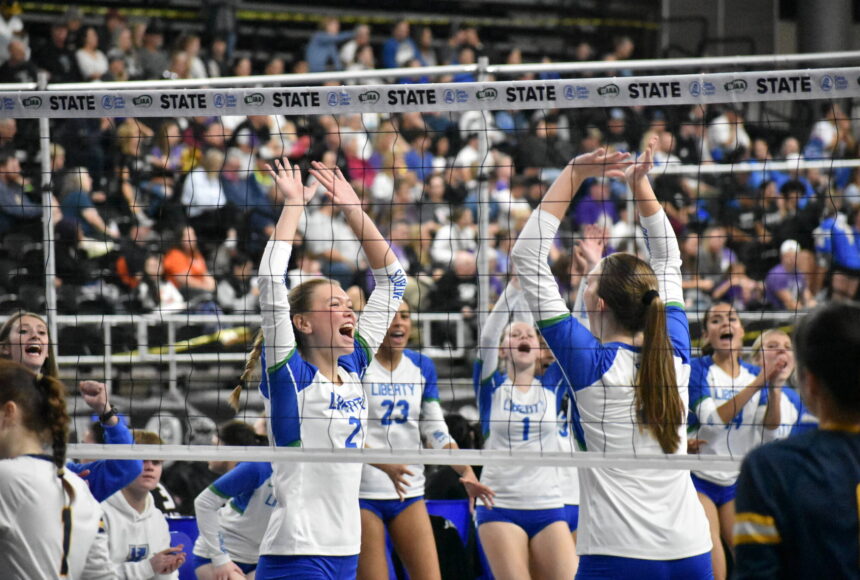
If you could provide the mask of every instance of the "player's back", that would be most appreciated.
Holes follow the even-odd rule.
[[[735,537],[738,554],[738,578],[860,578],[860,550],[858,516],[860,497],[860,434],[835,430],[815,430],[756,449],[748,457],[743,466],[737,502]]]

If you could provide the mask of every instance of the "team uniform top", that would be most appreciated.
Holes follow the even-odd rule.
[[[723,423],[717,411],[718,407],[733,398],[756,378],[761,369],[739,359],[740,371],[738,377],[732,377],[715,363],[711,355],[693,359],[691,366],[690,385],[690,409],[692,413],[689,430],[691,436],[706,442],[699,449],[699,455],[731,456],[740,458],[775,434],[765,428],[764,423],[768,400],[768,389],[759,389],[728,424]],[[724,471],[693,471],[697,477],[722,486],[730,486],[736,482],[740,470],[735,469]]]
[[[514,258],[526,296],[539,321],[542,332],[573,389],[587,450],[606,453],[664,454],[659,444],[648,429],[642,429],[634,410],[634,388],[640,355],[640,348],[620,343],[601,343],[571,315],[560,295],[547,262],[549,249],[560,221],[549,213],[538,210],[534,212],[524,229],[515,248]],[[577,551],[583,555],[604,555],[653,560],[673,560],[702,554],[711,550],[708,523],[687,471],[579,468],[582,493]],[[658,279],[660,295],[666,305],[667,328],[674,351],[674,363],[680,396],[686,408],[688,397],[690,339],[681,291],[680,256],[677,243],[664,211],[641,219],[644,234],[651,253],[651,265]],[[679,424],[678,431],[682,443],[685,439],[685,427]],[[674,454],[687,454],[683,443]]]
[[[195,511],[200,532],[193,549],[194,555],[211,559],[214,567],[233,561],[249,564],[257,563],[259,556],[259,548],[275,504],[271,480],[272,470],[270,463],[242,462],[226,474],[220,477],[199,495],[195,501]]]
[[[265,345],[262,360],[265,370],[260,387],[264,399],[272,441],[279,446],[298,446],[310,448],[364,448],[367,407],[361,378],[383,338],[403,297],[406,281],[398,262],[372,272],[377,283],[356,326],[354,353],[339,358],[337,371],[342,384],[336,385],[323,376],[317,368],[303,359],[297,349],[289,309],[286,275],[292,245],[281,241],[270,241],[265,248],[260,267],[260,297]],[[360,549],[360,517],[358,497],[362,464],[308,463],[289,461],[272,462],[274,495],[277,502],[260,549],[262,555],[302,555],[343,556],[359,554]]]
[[[858,513],[858,487],[860,483],[860,434],[831,430],[814,430],[755,449],[745,459],[738,482],[734,536],[736,547],[735,577],[741,579],[830,578],[857,578],[860,559]]]
[[[440,449],[453,441],[449,434],[440,405],[436,369],[431,359],[419,353],[406,349],[397,367],[390,371],[374,359],[367,368],[363,381],[367,399],[368,413],[366,443],[369,448],[411,449],[422,448],[422,437],[431,448]],[[359,497],[363,499],[398,499],[397,494],[392,481],[380,469],[364,464]],[[409,465],[414,476],[406,476],[409,483],[406,493],[407,498],[423,496],[425,481],[423,465]]]
[[[818,428],[818,420],[803,403],[799,393],[791,387],[783,386],[780,402],[781,416],[780,426],[769,434],[767,429],[765,435],[765,441],[775,440],[797,435]]]
[[[510,313],[527,307],[520,292],[509,284],[487,318],[479,345],[479,358],[475,364],[476,394],[486,449],[543,452],[559,452],[556,398],[556,390],[563,387],[563,378],[554,363],[541,377],[535,377],[530,388],[524,392],[513,385],[509,376],[498,368],[499,343]],[[563,507],[557,467],[509,466],[486,465],[481,472],[481,482],[495,490],[494,505],[501,508],[518,509],[549,509]]]
[[[162,575],[156,574],[149,560],[153,555],[170,547],[170,534],[167,522],[163,514],[155,507],[152,495],[147,493],[144,512],[139,512],[131,506],[120,491],[103,502],[105,528],[108,536],[110,551],[110,558],[120,579],[139,580],[155,578],[161,580],[178,580],[178,572]]]
[[[85,463],[67,462],[66,467],[82,477],[86,481],[93,496],[100,503],[135,480],[142,471],[142,460],[128,460],[101,460]],[[121,417],[115,426],[103,426],[105,444],[133,444],[135,439]]]
[[[565,453],[572,454],[579,450],[582,437],[580,422],[575,418],[576,408],[567,386],[557,389],[556,395],[557,399],[559,450]],[[580,499],[580,492],[578,471],[577,467],[565,467],[561,466],[557,468],[562,499],[565,505],[579,505]],[[580,429],[578,435],[576,429]]]
[[[70,483],[76,494],[70,508],[71,520],[67,535],[70,542],[67,551],[68,574],[60,575],[64,549],[64,529],[61,515],[68,499],[56,472],[56,467],[48,457],[23,455],[13,459],[0,460],[0,569],[4,578],[45,579],[116,578],[108,557],[108,541],[101,523],[102,509],[90,493],[85,483],[76,474],[66,473],[63,478]]]

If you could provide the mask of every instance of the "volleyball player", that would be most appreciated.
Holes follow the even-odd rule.
[[[403,301],[376,355],[368,366],[363,379],[368,408],[367,446],[372,448],[413,449],[422,447],[422,440],[434,449],[458,449],[457,444],[449,434],[440,405],[436,369],[431,359],[407,347],[412,327],[408,303]],[[369,580],[385,577],[388,572],[385,533],[387,529],[399,557],[412,580],[439,579],[441,575],[433,532],[424,500],[424,465],[410,465],[409,486],[404,500],[400,499],[391,480],[377,468],[365,464],[362,473],[360,492],[362,542],[358,568],[358,578]],[[453,466],[471,498],[479,497],[492,504],[492,490],[478,480],[470,466]]]
[[[253,578],[259,556],[259,548],[275,504],[271,480],[271,464],[262,462],[209,461],[209,470],[222,475],[195,498],[195,512],[199,533],[192,555],[196,577],[200,580],[219,580],[239,577]],[[267,438],[256,435],[252,427],[242,421],[231,421],[219,427],[217,436],[213,436],[213,445],[246,446],[265,444]]]
[[[39,315],[28,312],[19,312],[8,319],[0,328],[0,356],[20,363],[33,372],[57,378],[59,373],[54,355],[47,323]],[[98,501],[103,501],[133,481],[141,472],[143,463],[139,460],[130,459],[126,460],[105,460],[83,463],[68,462],[66,468],[82,476],[89,486],[91,492]],[[132,434],[118,416],[117,409],[108,402],[105,384],[94,381],[80,381],[79,390],[84,401],[98,417],[104,429],[104,441],[109,444],[133,444]]]
[[[781,388],[793,370],[793,358],[788,337],[783,335],[782,340],[774,340],[763,354],[761,369],[741,359],[744,331],[740,318],[731,303],[718,303],[706,310],[703,322],[703,356],[692,360],[690,382],[690,406],[694,420],[690,426],[691,436],[700,441],[699,454],[742,457],[768,438],[776,437],[781,421],[782,396]],[[738,470],[724,472],[692,471],[692,479],[709,521],[713,545],[712,562],[715,579],[722,580],[727,576],[726,557],[720,537],[732,547],[731,535],[734,522],[734,500]]]
[[[818,308],[801,320],[793,336],[801,396],[811,412],[820,419],[820,428],[754,449],[745,458],[738,481],[734,535],[736,558],[734,577],[741,579],[857,578],[860,558],[858,495],[860,488],[860,328],[860,306],[855,302],[839,302]]]
[[[517,318],[516,313],[528,312],[528,307],[516,282],[512,280],[505,289],[488,316],[481,334],[478,357],[475,367],[475,386],[486,449],[549,452],[559,452],[557,413],[557,390],[567,388],[556,364],[551,364],[541,376],[536,376],[542,345],[532,322]],[[521,579],[530,577],[568,579],[574,576],[576,568],[575,550],[566,515],[556,467],[517,467],[486,465],[480,479],[496,491],[493,507],[487,504],[476,506],[476,520],[480,539],[494,577],[500,579]],[[508,324],[512,312],[515,320]]]
[[[764,430],[764,442],[785,438],[811,428],[817,428],[817,420],[809,414],[808,410],[803,404],[797,391],[787,382],[779,387],[781,394],[779,398],[780,404],[780,422],[777,428]],[[765,353],[779,351],[785,352],[791,367],[790,379],[795,367],[794,360],[794,353],[790,336],[780,328],[771,328],[761,332],[752,345],[750,359],[753,364],[763,368]]]
[[[513,250],[513,263],[542,332],[573,389],[587,448],[605,453],[686,454],[684,421],[689,373],[690,339],[681,290],[680,254],[673,230],[648,181],[657,138],[652,139],[636,163],[631,165],[626,154],[600,149],[577,157],[563,170],[525,226]],[[577,548],[580,560],[577,578],[711,578],[711,544],[707,521],[688,472],[678,470],[581,468],[579,472],[582,497]],[[651,254],[650,265],[631,254],[614,254],[602,259],[585,280],[584,301],[589,314],[590,332],[570,315],[547,264],[548,251],[572,198],[586,178],[625,176],[634,196]]]
[[[292,244],[306,199],[300,173],[284,159],[269,171],[287,201],[263,255],[259,271],[265,348],[262,357],[264,369],[261,388],[275,445],[336,448],[364,447],[367,405],[360,379],[384,337],[402,299],[407,280],[398,261],[370,218],[364,213],[358,196],[341,174],[315,162],[311,174],[324,186],[330,202],[343,212],[348,225],[360,240],[377,284],[358,320],[343,289],[328,279],[307,280],[288,293],[285,280]],[[356,575],[361,539],[358,496],[362,469],[360,464],[315,463],[284,461],[273,463],[273,483],[277,504],[261,546],[256,578],[351,578]],[[407,470],[402,466],[388,466],[399,496],[405,491]]]
[[[115,578],[109,562],[107,538],[101,525],[102,509],[78,476],[65,470],[65,455],[69,422],[63,385],[56,378],[45,375],[37,376],[21,365],[10,361],[0,360],[0,568],[4,577],[25,579],[78,578]],[[47,445],[53,450],[49,456],[43,453]]]

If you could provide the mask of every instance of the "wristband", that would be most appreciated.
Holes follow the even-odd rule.
[[[113,418],[118,416],[118,409],[114,405],[110,404],[110,408],[102,414],[100,415],[99,420],[101,424],[105,424]]]

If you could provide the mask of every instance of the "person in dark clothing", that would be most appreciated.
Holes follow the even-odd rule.
[[[50,75],[50,83],[56,83],[79,82],[81,78],[74,50],[68,48],[67,41],[69,30],[65,21],[57,21],[51,27],[50,38],[35,49],[32,58],[38,69],[47,71]]]

